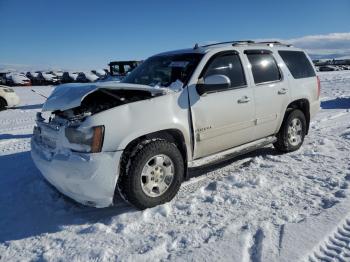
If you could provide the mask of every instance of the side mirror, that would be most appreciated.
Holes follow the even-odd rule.
[[[197,86],[196,84],[196,89],[199,95],[201,96],[211,92],[215,92],[228,89],[231,85],[231,81],[230,80],[227,76],[218,74],[214,74],[216,75],[211,75],[207,77],[203,80],[201,81],[199,80]]]

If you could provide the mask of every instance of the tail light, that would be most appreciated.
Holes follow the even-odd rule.
[[[321,97],[320,96],[321,90],[321,85],[319,76],[317,76],[317,98]]]

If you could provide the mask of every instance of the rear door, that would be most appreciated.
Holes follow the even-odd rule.
[[[290,100],[288,80],[284,79],[282,73],[271,50],[245,50],[245,54],[250,64],[253,84],[256,112],[256,130],[254,138],[255,140],[269,136],[278,132],[279,124],[282,120],[284,116],[284,112]]]
[[[204,79],[209,76],[214,75],[225,75],[230,79],[231,85],[229,88],[199,96],[195,88],[190,88],[190,100],[194,132],[195,136],[194,151],[194,158],[196,158],[212,154],[249,142],[253,139],[254,131],[254,118],[255,114],[253,90],[248,86],[244,69],[241,62],[241,59],[238,53],[234,51],[225,51],[213,55],[208,61],[199,77],[200,79]]]

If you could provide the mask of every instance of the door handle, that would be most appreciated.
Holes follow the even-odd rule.
[[[239,103],[248,103],[250,100],[250,98],[246,96],[244,96],[236,101]]]
[[[287,89],[285,88],[280,88],[282,89],[278,90],[278,94],[281,95],[282,95],[287,93]]]

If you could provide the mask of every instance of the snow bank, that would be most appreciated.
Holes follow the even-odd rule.
[[[93,82],[99,79],[99,77],[91,72],[84,72],[84,73],[86,77],[89,81]]]
[[[96,70],[96,74],[101,77],[106,76],[106,74],[107,74],[105,70],[101,69],[97,69],[99,70]]]
[[[78,73],[73,72],[69,72],[69,76],[75,81],[77,79],[78,75]]]

